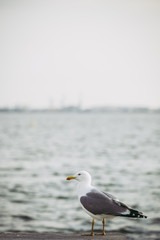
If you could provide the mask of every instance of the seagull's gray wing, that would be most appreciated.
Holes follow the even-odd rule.
[[[90,192],[88,192],[84,197],[83,195],[80,199],[80,201],[84,208],[90,212],[95,215],[102,215],[100,214],[115,216],[123,216],[127,214],[128,215],[130,214],[129,207],[126,205],[120,202],[113,196],[107,193],[103,193],[95,188]]]
[[[109,193],[103,192],[101,192],[110,198],[117,200],[118,200],[117,197],[114,196]]]

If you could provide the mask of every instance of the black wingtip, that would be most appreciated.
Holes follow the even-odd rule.
[[[138,218],[147,218],[147,216],[143,215],[138,215]]]
[[[133,209],[130,209],[130,212],[129,217],[134,218],[147,218],[147,216],[143,215],[143,213]]]

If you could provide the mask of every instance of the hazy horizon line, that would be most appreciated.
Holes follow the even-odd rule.
[[[135,105],[131,106],[127,105],[106,105],[108,104],[101,105],[83,106],[82,106],[78,104],[68,104],[61,106],[34,106],[20,105],[16,104],[18,105],[10,106],[8,105],[0,106],[0,110],[17,110],[40,110],[38,111],[45,110],[57,110],[73,109],[78,109],[83,111],[88,110],[106,110],[119,109],[139,109],[154,110],[158,110],[160,109],[160,105],[159,107],[154,107],[143,105],[139,106]]]

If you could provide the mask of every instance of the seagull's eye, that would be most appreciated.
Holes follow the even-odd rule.
[[[82,175],[80,174],[79,172],[78,176]]]

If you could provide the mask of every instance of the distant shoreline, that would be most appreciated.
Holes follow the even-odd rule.
[[[145,107],[100,107],[86,108],[84,109],[80,107],[76,106],[65,106],[67,107],[55,108],[48,108],[40,109],[34,108],[36,109],[21,107],[13,107],[15,108],[4,107],[0,108],[0,113],[45,113],[43,112],[48,113],[160,113],[160,108],[154,109],[149,108]]]

